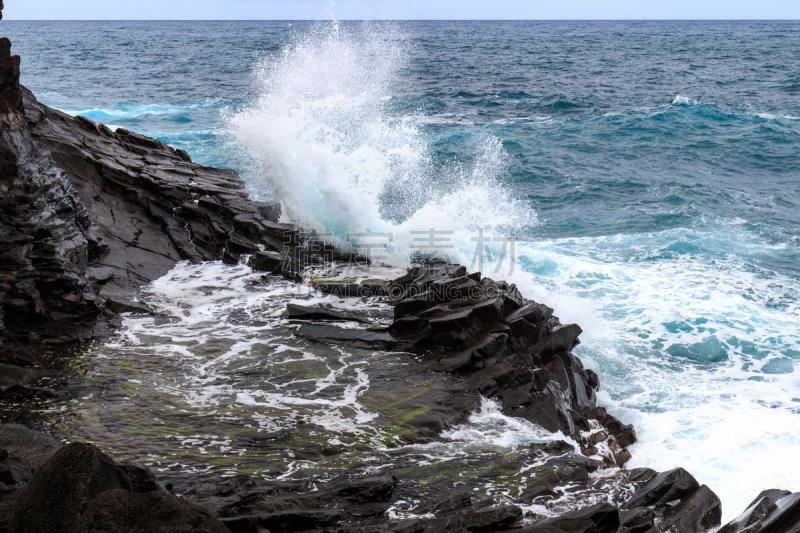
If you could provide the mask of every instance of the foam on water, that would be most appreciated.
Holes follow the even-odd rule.
[[[468,423],[445,431],[443,435],[446,439],[468,443],[511,448],[556,440],[564,440],[579,448],[578,444],[570,438],[565,436],[562,432],[552,433],[524,419],[504,416],[500,405],[494,400],[483,398],[479,410],[471,414]]]
[[[129,350],[158,343],[163,356],[173,360],[175,366],[183,367],[181,380],[166,379],[156,387],[159,391],[178,397],[187,407],[220,414],[232,403],[254,412],[262,427],[273,429],[280,428],[282,419],[297,416],[300,411],[311,411],[308,421],[329,431],[357,435],[375,435],[379,430],[370,424],[377,416],[359,402],[359,395],[369,387],[368,376],[360,367],[364,362],[352,360],[350,353],[334,347],[332,357],[295,341],[283,331],[285,304],[301,296],[303,303],[327,302],[332,299],[284,282],[264,284],[259,282],[261,275],[242,265],[230,266],[219,263],[192,264],[182,263],[150,285],[145,293],[148,302],[172,320],[166,321],[151,317],[127,318],[123,338],[110,348]],[[275,380],[248,384],[231,375],[251,372],[266,367],[275,367]],[[309,376],[292,372],[293,367],[307,367]],[[281,378],[282,373],[295,377]]]
[[[687,106],[696,105],[697,101],[685,96],[680,95],[676,95],[672,102],[672,105],[677,106]]]
[[[713,220],[694,228],[647,234],[557,240],[517,245],[520,270],[514,277],[525,295],[553,305],[563,322],[576,322],[584,326],[583,344],[575,350],[585,363],[599,372],[603,389],[599,398],[613,413],[636,426],[640,442],[633,447],[630,467],[646,466],[660,470],[682,466],[717,492],[723,502],[724,519],[734,518],[760,490],[775,487],[800,490],[795,473],[800,449],[800,386],[795,368],[800,362],[800,306],[800,284],[793,275],[777,272],[757,263],[760,257],[797,253],[785,243],[769,243],[740,221]]]
[[[152,116],[166,116],[192,112],[199,109],[218,108],[224,103],[220,100],[216,99],[208,99],[200,101],[187,103],[180,105],[148,104],[144,104],[137,102],[120,102],[115,107],[107,108],[87,108],[67,111],[68,114],[75,116],[84,116],[98,122],[104,123],[110,120],[122,120]]]

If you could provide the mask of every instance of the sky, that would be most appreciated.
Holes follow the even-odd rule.
[[[800,0],[431,0],[344,0],[336,3],[333,11],[338,19],[461,20],[515,19],[532,20],[575,19],[785,19],[800,20]],[[240,0],[5,0],[3,20],[302,20],[330,18],[331,9],[327,1]]]

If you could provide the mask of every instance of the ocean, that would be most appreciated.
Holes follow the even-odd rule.
[[[452,259],[494,278],[516,282],[525,296],[551,305],[564,323],[577,322],[585,329],[575,353],[601,377],[601,403],[639,432],[629,467],[686,468],[723,499],[723,522],[734,517],[764,488],[800,489],[800,305],[800,22],[24,22],[4,21],[1,27],[22,59],[22,81],[42,102],[69,113],[149,135],[187,151],[197,163],[238,169],[255,197],[282,201],[286,218],[343,246],[363,247],[367,231],[380,236],[380,260],[401,267],[427,242]],[[161,299],[174,292],[187,310],[194,305],[181,286],[201,278],[227,292],[226,306],[247,297],[246,268],[211,265],[202,273],[187,265],[154,288]],[[194,333],[219,326],[197,320],[188,326]],[[138,319],[125,325],[130,337],[144,324]],[[214,314],[215,296],[197,294]],[[235,344],[223,344],[216,356],[223,360]],[[246,405],[251,396],[233,396]]]

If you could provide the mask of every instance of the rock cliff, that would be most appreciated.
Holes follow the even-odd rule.
[[[0,325],[0,342],[9,335],[18,344],[81,340],[96,334],[96,320],[105,311],[129,310],[131,303],[127,298],[132,290],[165,274],[180,260],[200,261],[211,260],[238,261],[241,255],[263,250],[280,250],[293,228],[278,223],[280,205],[250,201],[237,171],[205,167],[191,162],[187,153],[146,137],[119,128],[116,132],[81,117],[72,117],[41,104],[19,82],[20,57],[10,54],[10,40],[0,40],[0,165],[2,176],[0,183]]]

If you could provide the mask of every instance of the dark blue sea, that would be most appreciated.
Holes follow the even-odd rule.
[[[601,376],[601,402],[639,431],[630,466],[684,467],[723,498],[725,518],[733,518],[762,488],[800,489],[800,136],[800,22],[414,22],[377,23],[323,22],[2,22],[2,30],[22,57],[22,82],[47,105],[109,125],[148,134],[187,151],[200,163],[239,169],[254,196],[281,200],[286,218],[346,246],[357,232],[387,233],[385,261],[404,265],[432,229],[450,247],[439,251],[490,276],[516,282],[525,295],[553,306],[563,322],[578,322],[585,331],[576,353]]]

